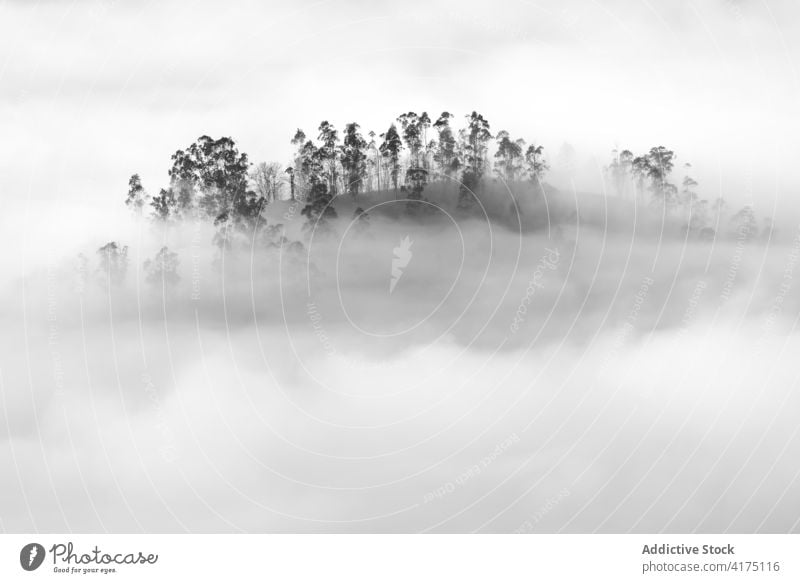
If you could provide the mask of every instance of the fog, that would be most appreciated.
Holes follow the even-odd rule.
[[[191,221],[167,226],[118,214],[96,228],[67,227],[53,216],[27,222],[20,254],[7,254],[1,297],[0,444],[0,526],[4,531],[217,532],[417,532],[785,532],[798,530],[798,374],[794,359],[800,344],[796,328],[800,304],[793,282],[800,245],[798,225],[786,220],[772,233],[754,240],[737,239],[721,216],[717,239],[705,242],[681,232],[681,220],[616,198],[493,182],[479,192],[474,213],[458,212],[455,185],[428,187],[426,212],[409,216],[402,193],[387,192],[338,197],[332,234],[302,232],[298,203],[276,202],[267,208],[266,221],[304,247],[271,247],[246,236],[226,250],[212,244],[213,226]],[[111,285],[95,250],[111,239],[129,246],[125,282]],[[179,254],[178,284],[148,279],[142,264],[165,245]],[[349,220],[357,204],[370,214],[366,230]],[[3,229],[4,249],[13,249],[18,232]]]
[[[0,200],[0,532],[796,532],[800,531],[798,345],[800,221],[798,210],[798,4],[791,0],[684,0],[666,3],[568,0],[486,3],[465,1],[268,1],[131,3],[106,0],[64,2],[0,2]],[[292,136],[302,127],[312,141],[323,118],[339,129],[352,122],[380,137],[400,111],[453,112],[455,132],[469,111],[481,112],[492,129],[544,148],[544,184],[505,183],[487,172],[470,212],[458,207],[459,185],[438,181],[424,187],[425,202],[410,206],[404,190],[337,196],[331,233],[307,227],[302,203],[278,200],[266,207],[261,228],[236,233],[226,248],[212,220],[164,222],[133,216],[123,203],[128,179],[136,172],[151,197],[168,184],[169,157],[201,135],[232,137],[249,162],[296,163]],[[650,189],[619,195],[608,170],[612,150],[645,154],[658,145],[675,152],[671,177],[684,203],[668,210],[652,203],[667,177],[650,175]],[[112,269],[98,250],[112,241],[127,248],[127,269]],[[732,217],[750,204],[758,232],[743,236]],[[176,273],[158,268],[163,247],[178,258]],[[367,210],[369,220],[353,220],[357,206]],[[702,213],[705,228],[686,228]]]
[[[792,171],[800,127],[796,104],[800,87],[797,4],[792,0],[752,1],[744,0],[676,1],[658,5],[624,1],[545,0],[534,3],[506,0],[490,11],[481,3],[449,0],[393,2],[258,2],[235,0],[227,11],[211,0],[194,2],[190,11],[178,0],[141,5],[111,0],[79,0],[71,4],[9,0],[0,7],[0,46],[5,57],[0,68],[0,110],[8,139],[0,143],[0,190],[10,198],[88,203],[111,214],[130,174],[139,172],[147,186],[165,182],[165,159],[200,135],[232,135],[253,160],[288,160],[296,127],[311,131],[325,118],[338,127],[357,120],[365,131],[383,132],[400,111],[480,112],[498,129],[542,145],[566,189],[573,179],[579,190],[599,192],[599,179],[614,147],[641,153],[658,144],[675,150],[680,164],[692,163],[705,196],[755,203],[767,214],[779,199],[781,213],[790,210],[800,182]],[[558,160],[565,142],[575,148],[575,160]]]

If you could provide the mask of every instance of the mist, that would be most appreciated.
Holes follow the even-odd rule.
[[[7,58],[0,73],[0,107],[10,139],[0,145],[4,169],[0,176],[0,190],[15,200],[86,202],[108,214],[116,211],[111,193],[123,191],[128,175],[138,171],[148,185],[165,181],[163,161],[179,146],[201,134],[232,135],[256,158],[284,159],[290,152],[289,138],[297,127],[310,128],[324,115],[338,126],[357,118],[365,130],[385,131],[388,111],[482,111],[494,124],[544,145],[553,163],[566,143],[575,149],[575,161],[561,163],[559,186],[568,190],[573,179],[579,191],[600,192],[602,170],[615,147],[640,151],[657,143],[674,147],[682,163],[692,162],[708,198],[724,197],[758,205],[762,213],[794,211],[793,197],[800,185],[791,170],[799,143],[796,4],[790,0],[763,3],[737,0],[681,1],[658,7],[616,0],[600,4],[582,1],[504,2],[499,10],[488,11],[480,4],[444,0],[402,3],[372,2],[296,3],[237,1],[223,14],[215,1],[196,2],[190,12],[177,0],[139,7],[111,0],[81,0],[67,7],[54,2],[31,3],[14,0],[2,4],[0,44]]]
[[[798,226],[775,229],[766,239],[742,240],[722,229],[714,241],[701,241],[680,230],[681,221],[619,199],[493,181],[478,193],[475,213],[458,213],[453,185],[431,185],[425,192],[428,211],[410,216],[403,193],[388,191],[336,197],[337,218],[330,233],[303,231],[297,202],[278,201],[268,206],[263,219],[286,237],[286,243],[271,247],[253,235],[221,248],[213,243],[215,228],[204,222],[160,223],[118,215],[96,231],[50,230],[48,238],[30,230],[20,257],[21,278],[7,269],[2,288],[2,447],[0,524],[5,531],[130,532],[792,532],[798,530],[797,440],[797,319],[800,307],[792,282],[800,249]],[[112,238],[129,246],[125,280],[114,284],[100,266],[97,248]],[[165,245],[178,254],[178,282],[149,278],[143,263]],[[370,215],[367,228],[350,218],[358,205]]]
[[[0,532],[196,532],[800,533],[800,393],[798,389],[800,220],[796,158],[800,150],[798,4],[791,0],[680,0],[668,3],[568,0],[485,3],[452,0],[251,2],[76,0],[70,3],[8,0],[0,4],[0,405]]]

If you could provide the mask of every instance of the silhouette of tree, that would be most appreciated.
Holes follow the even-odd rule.
[[[161,284],[167,286],[173,286],[179,282],[178,267],[179,263],[178,254],[170,251],[168,247],[165,246],[160,249],[152,260],[150,259],[144,261],[143,266],[145,273],[145,278],[148,283],[155,284]]]
[[[318,150],[318,154],[323,166],[326,167],[326,171],[328,186],[328,190],[332,196],[336,196],[338,189],[337,154],[338,146],[338,132],[327,120],[320,123],[318,139],[321,143]]]
[[[207,136],[202,136],[186,150],[178,150],[172,157],[173,165],[169,172],[172,181],[171,188],[176,191],[173,195],[181,212],[189,208],[196,202],[207,216],[215,218],[226,212],[237,212],[250,206],[254,195],[248,190],[248,173],[249,165],[247,155],[239,152],[232,138],[225,137],[215,140]]]
[[[128,246],[120,246],[118,242],[111,241],[99,248],[97,252],[99,259],[98,271],[105,282],[112,284],[118,285],[123,283],[127,272],[128,264]]]
[[[354,122],[345,126],[345,131],[341,148],[341,164],[345,178],[347,192],[355,198],[362,187],[363,181],[366,174],[366,155],[365,150],[368,145],[359,131],[360,126]]]
[[[528,172],[531,179],[532,180],[538,183],[543,177],[546,172],[549,168],[549,166],[543,157],[543,146],[539,145],[539,146],[532,144],[527,149],[525,154]]]
[[[140,216],[147,201],[147,195],[141,183],[140,175],[134,173],[129,180],[129,188],[125,203],[137,216]]]
[[[368,135],[370,139],[367,145],[367,150],[373,153],[372,158],[367,157],[367,175],[368,179],[367,190],[382,190],[382,174],[381,169],[382,165],[381,156],[375,139],[377,134],[371,130]]]
[[[434,155],[434,162],[438,165],[440,173],[444,176],[451,178],[457,174],[461,165],[457,153],[457,142],[449,123],[453,115],[445,111],[440,116],[434,124],[434,128],[437,130],[439,138]]]
[[[159,195],[152,198],[150,204],[153,209],[152,215],[155,220],[167,221],[178,217],[178,203],[175,197],[173,189],[170,188],[166,189],[161,189]]]
[[[418,167],[408,168],[407,175],[407,184],[411,187],[408,196],[409,201],[406,204],[406,213],[413,216],[419,214],[424,205],[419,202],[423,200],[422,193],[427,182],[427,172],[424,168]]]
[[[411,168],[418,168],[422,165],[420,157],[424,142],[423,143],[422,129],[420,123],[420,119],[415,112],[409,112],[398,117],[397,121],[401,124],[402,130],[402,134],[405,144],[409,151],[409,160]]]
[[[656,199],[661,201],[668,207],[675,206],[676,200],[677,188],[668,182],[668,178],[674,166],[674,152],[662,146],[652,147],[647,155],[647,162],[646,167],[647,175],[651,181],[651,189]]]
[[[709,210],[707,200],[699,200],[701,201],[689,203],[689,217],[686,226],[690,233],[699,233],[707,226]]]
[[[682,181],[681,202],[685,204],[690,204],[697,200],[697,193],[693,190],[699,183],[690,176],[691,164],[687,163],[684,166],[686,173]]]
[[[461,134],[464,144],[465,160],[466,164],[462,176],[462,184],[459,190],[458,208],[463,211],[471,208],[475,201],[475,193],[480,184],[484,174],[489,140],[492,138],[489,123],[483,116],[474,111],[466,117],[467,121],[467,127]]]
[[[316,181],[312,184],[307,203],[300,213],[307,218],[307,222],[302,228],[307,231],[313,230],[325,233],[331,229],[328,220],[335,219],[337,215],[336,211],[332,204],[333,196],[328,190],[325,181]]]
[[[634,156],[631,151],[625,149],[618,153],[615,149],[612,153],[612,161],[607,168],[607,170],[617,195],[627,199],[631,177],[632,165]]]
[[[384,135],[382,134],[383,141],[380,147],[381,154],[388,162],[390,174],[395,191],[397,191],[400,166],[400,152],[402,148],[402,142],[396,127],[393,123]]]
[[[418,126],[421,133],[421,141],[423,149],[424,149],[422,161],[422,166],[426,171],[429,170],[430,164],[429,160],[430,156],[431,147],[434,142],[428,142],[428,130],[431,126],[431,119],[427,113],[423,111],[418,118]]]
[[[309,190],[314,183],[324,180],[324,169],[322,163],[322,155],[319,148],[311,140],[307,140],[303,146],[300,155],[300,166],[301,172]]]
[[[290,240],[284,235],[285,231],[283,224],[278,223],[273,225],[265,226],[259,233],[259,240],[262,246],[269,248],[279,248],[285,246]]]
[[[307,187],[308,177],[303,174],[303,166],[302,162],[306,140],[306,135],[302,130],[298,128],[290,143],[295,147],[295,153],[293,159],[293,163],[291,166],[292,172],[289,176],[293,179],[294,185],[294,193],[291,200],[295,200],[298,194],[305,194]]]
[[[290,166],[283,171],[288,175],[289,179],[290,193],[290,200],[295,202],[296,198],[296,189],[295,172],[294,168]]]
[[[517,180],[522,167],[522,153],[525,142],[520,139],[513,141],[507,131],[503,130],[497,133],[497,150],[495,154],[495,171],[497,175],[509,182]]]
[[[486,157],[489,141],[492,137],[489,122],[483,118],[483,116],[474,111],[470,115],[466,116],[467,121],[465,151],[466,149],[466,165],[465,172],[470,172],[479,180],[483,177],[485,169]]]
[[[631,169],[634,180],[638,200],[639,199],[643,199],[645,188],[645,181],[650,174],[650,162],[647,156],[637,156],[632,160]]]
[[[751,240],[757,237],[759,232],[758,224],[753,207],[750,205],[746,205],[732,216],[730,221],[734,231],[734,236],[740,239],[747,241]]]

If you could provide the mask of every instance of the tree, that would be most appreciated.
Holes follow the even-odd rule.
[[[758,224],[753,207],[750,205],[746,205],[732,216],[730,220],[736,237],[742,240],[748,241],[757,237],[759,231]]]
[[[497,150],[495,154],[495,172],[502,178],[509,182],[515,181],[520,173],[523,148],[525,144],[523,140],[512,141],[508,132],[504,130],[497,133]]]
[[[98,249],[99,262],[98,271],[107,283],[118,285],[123,283],[127,272],[128,262],[128,246],[120,246],[118,242],[111,241]]]
[[[664,181],[672,171],[674,164],[674,152],[662,146],[650,148],[648,156],[650,176],[653,180],[660,181]]]
[[[668,182],[667,180],[674,166],[674,152],[662,146],[652,147],[646,157],[647,163],[645,166],[647,174],[651,181],[651,189],[656,199],[660,199],[666,206],[673,206],[676,201],[677,188]]]
[[[488,148],[488,141],[492,138],[489,123],[483,116],[474,111],[466,117],[467,121],[467,128],[460,134],[462,138],[466,164],[463,171],[459,193],[458,209],[467,210],[471,208],[475,201],[475,191],[479,186],[485,171],[486,156]]]
[[[691,164],[687,163],[684,166],[686,173],[682,182],[681,199],[682,203],[691,205],[695,201],[697,200],[697,193],[693,190],[699,183],[690,176]]]
[[[418,118],[418,126],[422,135],[422,144],[424,149],[422,165],[427,171],[429,168],[429,159],[431,146],[434,142],[428,142],[427,135],[428,130],[431,126],[431,119],[427,113],[423,111]]]
[[[303,216],[307,217],[307,222],[302,228],[307,231],[320,231],[324,234],[331,229],[328,220],[337,218],[336,211],[332,204],[333,196],[328,190],[325,181],[316,180],[312,185],[307,202],[301,213]]]
[[[300,152],[300,165],[301,173],[309,190],[314,183],[324,180],[324,170],[322,160],[322,155],[320,149],[311,140],[307,140],[304,144]]]
[[[176,218],[178,214],[178,203],[176,199],[172,188],[161,189],[159,195],[152,198],[150,205],[153,209],[152,214],[153,218],[157,220],[166,221]]]
[[[125,203],[137,216],[140,216],[147,201],[147,195],[141,183],[140,175],[134,173],[129,180],[129,188]]]
[[[250,177],[254,185],[256,194],[262,198],[268,203],[273,202],[281,197],[281,192],[283,187],[283,183],[280,178],[281,173],[281,164],[274,162],[270,163],[264,162],[260,162],[252,171]]]
[[[408,197],[409,200],[406,205],[406,212],[410,215],[417,215],[423,207],[420,201],[424,200],[422,194],[427,181],[427,172],[424,168],[418,167],[413,167],[408,169],[406,174],[407,182],[411,187]]]
[[[299,127],[290,143],[295,147],[295,154],[291,168],[290,178],[292,179],[294,186],[292,194],[292,200],[296,199],[298,193],[305,193],[306,190],[307,178],[303,173],[303,168],[302,161],[303,153],[306,142],[306,135]]]
[[[466,150],[466,165],[465,172],[471,172],[478,180],[483,177],[485,168],[486,155],[488,148],[488,143],[492,136],[489,123],[483,116],[474,111],[470,115],[466,116],[467,122],[465,150]]]
[[[370,140],[367,146],[368,150],[373,152],[373,158],[368,158],[367,162],[368,166],[368,176],[369,182],[367,188],[370,190],[382,190],[381,167],[382,166],[380,153],[375,139],[376,134],[373,130],[368,133]],[[373,188],[373,184],[378,185]],[[375,182],[373,183],[373,174]]]
[[[630,179],[633,160],[633,153],[626,149],[618,154],[616,149],[612,153],[612,161],[607,170],[617,195],[626,199]]]
[[[345,125],[345,131],[340,156],[342,169],[346,180],[346,191],[356,198],[362,186],[364,178],[366,174],[366,155],[365,151],[367,144],[365,140],[359,131],[360,126],[355,122]]]
[[[395,191],[398,189],[399,167],[400,153],[402,147],[402,143],[396,127],[393,123],[385,134],[381,134],[383,141],[380,147],[381,155],[388,161],[389,169]]]
[[[531,144],[526,151],[525,156],[529,178],[537,185],[540,185],[545,173],[549,170],[549,166],[543,157],[543,146]]]
[[[688,230],[693,233],[699,233],[707,226],[708,220],[708,201],[704,199],[695,204],[691,204],[689,214],[687,225]]]
[[[400,116],[398,120],[403,128],[403,137],[410,153],[409,160],[409,167],[406,173],[406,185],[410,186],[409,201],[406,206],[407,213],[416,214],[419,210],[420,205],[418,201],[422,200],[422,192],[427,181],[428,172],[425,168],[426,163],[422,157],[425,140],[426,127],[430,125],[430,120],[426,113],[419,117],[414,111]]]
[[[433,125],[437,131],[439,136],[437,147],[434,153],[434,162],[438,165],[440,173],[444,176],[451,178],[456,175],[460,167],[460,161],[457,154],[457,146],[456,139],[450,126],[450,121],[454,116],[445,110]]]
[[[185,150],[178,150],[172,157],[173,165],[169,172],[172,181],[171,185],[180,210],[190,208],[196,202],[206,215],[212,218],[216,218],[226,211],[235,213],[252,205],[250,200],[254,195],[248,188],[248,176],[249,162],[246,154],[239,152],[232,138],[225,137],[215,140],[207,136],[202,136]]]
[[[289,243],[289,239],[284,235],[285,231],[284,225],[280,223],[270,225],[261,230],[259,234],[260,243],[265,247],[274,249],[283,247]]]
[[[326,170],[328,186],[328,190],[332,196],[336,196],[338,189],[337,155],[338,133],[334,126],[327,121],[324,121],[320,123],[318,139],[321,143],[318,150],[318,154],[323,166]]]
[[[398,117],[397,121],[401,124],[403,138],[409,151],[410,168],[417,168],[421,166],[421,162],[420,155],[424,144],[420,119],[415,112],[409,112]]]
[[[688,220],[686,227],[691,233],[698,233],[704,229],[707,225],[709,217],[709,208],[708,201],[704,199],[700,200],[694,189],[699,183],[691,177],[691,163],[684,164],[685,175],[682,181],[682,188],[680,193],[677,197],[677,203],[681,204],[688,213]]]
[[[260,213],[266,203],[263,198],[252,198],[245,202],[234,211],[224,211],[217,216],[213,223],[217,230],[214,237],[215,243],[221,248],[231,248],[235,242],[245,244],[258,236],[263,229],[267,228],[267,223]]]
[[[644,194],[644,188],[645,181],[650,174],[650,162],[648,156],[636,156],[631,163],[631,169],[637,194],[637,198],[641,199]]]
[[[290,166],[283,171],[289,176],[290,196],[291,201],[296,201],[296,185],[295,172],[294,168]]]
[[[148,283],[155,284],[162,284],[166,286],[171,286],[177,284],[180,279],[178,272],[179,259],[177,253],[171,252],[167,246],[163,246],[158,252],[153,259],[144,261],[143,266],[145,273],[145,278]]]

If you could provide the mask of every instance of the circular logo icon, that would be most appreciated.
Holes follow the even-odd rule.
[[[46,553],[44,547],[37,543],[29,543],[23,547],[20,553],[20,563],[23,569],[27,571],[32,571],[40,567],[44,560]]]

